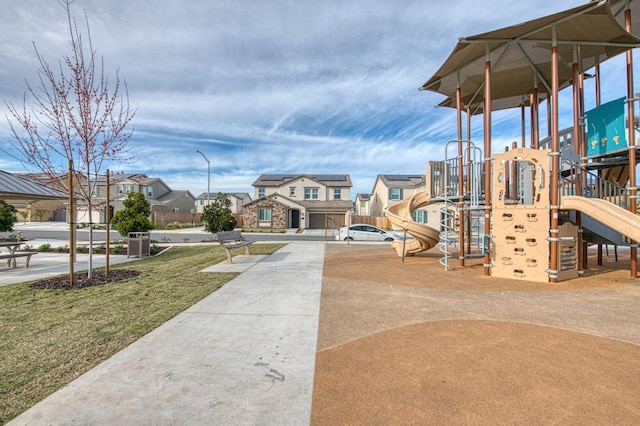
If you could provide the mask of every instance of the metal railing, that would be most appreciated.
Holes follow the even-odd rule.
[[[463,214],[464,207],[474,209],[480,206],[482,191],[484,179],[490,178],[483,175],[483,160],[481,156],[481,150],[471,141],[450,140],[446,145],[444,161],[430,163],[431,176],[430,177],[431,187],[429,188],[431,196],[443,200],[443,206],[440,210],[441,214],[441,225],[440,241],[438,245],[440,252],[444,255],[439,261],[448,271],[449,267],[449,260],[452,256],[452,249],[459,250],[459,233],[456,215]],[[458,155],[448,159],[449,145],[461,143],[466,144],[461,159]],[[459,188],[462,180],[463,188]]]
[[[559,131],[559,147],[560,151],[568,150],[569,149],[573,150],[573,127],[572,127]],[[551,149],[552,137],[551,135],[544,139],[539,141],[539,149]]]
[[[577,174],[573,172],[561,181],[560,195],[579,195],[589,198],[598,198],[606,200],[626,209],[628,206],[629,197],[628,199],[627,189],[604,179],[592,172],[582,170]],[[580,191],[577,190],[580,186]]]

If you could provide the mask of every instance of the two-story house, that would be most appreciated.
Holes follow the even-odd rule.
[[[371,194],[366,194],[360,193],[356,195],[355,208],[355,216],[371,216],[370,212]]]
[[[173,190],[159,178],[151,178],[144,174],[113,175],[109,183],[109,195],[112,215],[117,211],[124,208],[123,201],[129,193],[134,192],[142,193],[150,204],[151,208],[151,220],[155,213],[194,213],[195,197],[187,190]],[[107,192],[106,178],[102,177],[95,184],[92,194],[92,200],[95,204],[93,216],[94,223],[105,223],[104,208],[106,202]],[[78,211],[78,221],[88,221],[88,212]]]
[[[195,212],[195,197],[187,190],[173,190],[159,178],[151,178],[144,174],[112,174],[109,180],[109,191],[111,218],[116,211],[125,208],[122,202],[130,192],[138,192],[144,194],[151,206],[151,218],[153,221],[155,212],[172,213],[190,213]],[[88,223],[91,217],[93,223],[106,223],[105,211],[107,194],[107,183],[105,175],[101,175],[89,186],[86,179],[76,182],[88,192],[91,187],[92,212],[90,217],[88,206],[83,202],[82,197],[77,197],[76,206],[76,223]],[[65,175],[53,178],[43,173],[31,173],[23,176],[50,187],[63,190],[67,178]],[[43,219],[65,220],[66,205],[61,200],[54,206],[50,207],[51,213]],[[80,194],[80,190],[76,188],[74,192]]]
[[[425,190],[425,175],[385,175],[381,174],[377,176],[369,201],[370,215],[377,217],[386,216],[389,207],[403,200],[409,199],[414,194]],[[423,223],[427,222],[427,210],[418,210],[413,213],[413,217],[416,222]]]
[[[284,229],[290,228],[303,229],[333,229],[345,225],[345,215],[353,210],[353,203],[351,199],[351,190],[352,184],[350,176],[346,174],[262,174],[252,185],[254,189],[254,200],[244,206],[244,225],[248,228],[261,228]]]
[[[243,214],[243,206],[251,201],[251,196],[247,193],[224,193],[228,196],[232,203],[230,207],[231,213],[236,214]],[[207,197],[207,193],[203,193],[196,198],[196,212],[201,214],[204,210],[204,206],[208,205],[208,201],[211,202],[219,195],[218,191],[213,193],[209,193],[209,197]]]

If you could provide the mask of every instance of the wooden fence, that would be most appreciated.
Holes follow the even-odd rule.
[[[391,224],[387,217],[358,216],[354,215],[351,221],[352,224],[366,224],[376,226],[382,229],[387,229],[391,227]]]

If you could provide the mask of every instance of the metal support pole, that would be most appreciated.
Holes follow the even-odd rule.
[[[552,284],[557,282],[559,266],[558,251],[559,243],[558,239],[559,207],[559,134],[558,124],[559,115],[558,106],[559,78],[558,49],[556,37],[556,27],[552,27],[553,37],[551,56],[551,73],[552,77],[551,110],[552,160],[551,185],[551,208],[550,231],[550,265],[549,280]]]
[[[458,150],[458,159],[457,163],[458,167],[458,189],[459,203],[463,203],[464,187],[463,158],[462,135],[462,109],[461,90],[459,86],[456,91],[457,117],[457,132],[458,140],[457,144]],[[465,225],[464,227],[465,218],[463,214],[460,214],[459,219],[459,265],[463,267],[465,264],[464,258],[465,254],[464,235]]]
[[[582,159],[581,139],[579,135],[581,130],[580,119],[580,72],[577,55],[577,46],[574,46],[574,62],[572,66],[573,94],[573,149]],[[578,270],[579,274],[584,270],[584,248],[582,242],[582,216],[580,211],[576,211],[576,225],[578,228],[577,245],[578,253]],[[574,177],[575,195],[582,196],[582,171],[579,164],[574,166]]]
[[[206,160],[208,167],[208,177],[207,196],[207,206],[210,205],[210,162],[208,158],[199,150],[196,150],[196,152],[200,153],[202,157]]]
[[[538,108],[539,104],[538,91],[537,87],[535,87],[531,96],[531,146],[534,150],[539,148],[539,110]]]
[[[491,66],[489,46],[487,45],[485,68],[485,88],[484,111],[484,168],[485,186],[484,190],[485,194],[485,210],[484,231],[485,237],[491,234],[491,171],[491,113],[492,109],[491,88]],[[491,274],[490,266],[491,257],[490,250],[485,250],[483,258],[483,271],[486,276]]]
[[[628,208],[631,213],[637,214],[637,200],[636,167],[635,118],[634,106],[635,100],[633,74],[633,54],[632,50],[628,50],[626,54],[627,82],[628,131],[629,161],[629,200],[630,200]],[[630,274],[632,278],[637,278],[638,263],[637,260],[638,251],[636,245],[637,241],[633,241],[630,250]],[[626,30],[630,33],[632,32],[631,11],[628,6],[629,2],[625,11],[625,24]]]

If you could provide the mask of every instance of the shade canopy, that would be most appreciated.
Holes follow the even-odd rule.
[[[637,36],[640,36],[640,0],[629,0],[629,7],[631,14],[632,33]],[[621,26],[625,27],[625,19],[624,12],[626,8],[626,4],[627,0],[609,0],[611,7],[612,12]]]
[[[492,109],[493,111],[523,106],[527,107],[531,107],[531,97],[528,95],[520,95],[522,96],[517,96],[495,100],[492,101]],[[483,112],[483,103],[484,95],[481,100],[472,104],[463,105],[464,110],[469,106],[469,114],[473,115],[482,114]],[[440,107],[447,107],[456,108],[455,98],[448,97],[437,105]],[[547,93],[538,93],[538,103],[541,103],[547,99]]]
[[[26,178],[19,176],[0,170],[0,199],[14,201],[54,200],[63,200],[68,199],[68,194],[41,184]]]
[[[485,95],[485,65],[488,60],[491,64],[491,90],[492,110],[521,106],[525,98],[537,88],[541,99],[551,93],[551,50],[554,37],[558,47],[559,69],[559,88],[568,87],[573,77],[572,65],[578,63],[581,71],[589,70],[594,66],[640,45],[640,38],[628,33],[614,17],[608,0],[591,3],[524,23],[461,39],[443,65],[420,89],[433,91],[448,96],[444,106],[455,106],[456,91],[459,85],[463,109],[467,107],[482,112]]]

